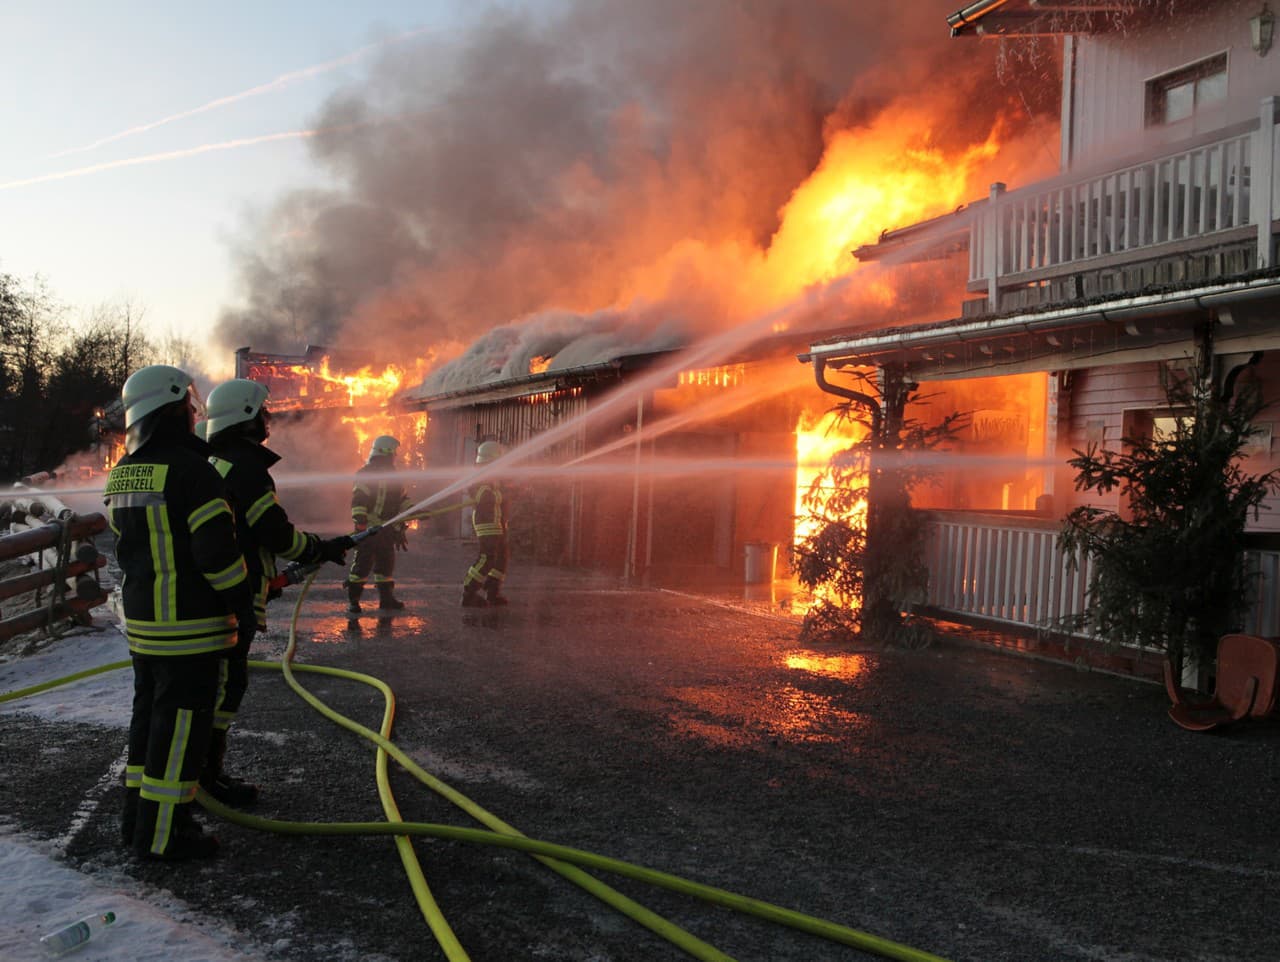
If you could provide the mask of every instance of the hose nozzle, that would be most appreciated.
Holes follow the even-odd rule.
[[[377,534],[383,529],[383,525],[373,525],[364,530],[353,533],[350,537],[353,544],[357,544],[364,540]]]

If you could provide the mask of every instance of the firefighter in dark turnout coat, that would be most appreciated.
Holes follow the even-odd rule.
[[[221,478],[208,462],[209,448],[192,433],[198,401],[191,378],[175,367],[156,365],[139,370],[126,381],[122,391],[126,428],[126,456],[111,470],[104,495],[110,524],[117,538],[116,555],[123,574],[121,591],[126,635],[133,662],[134,694],[125,777],[126,797],[122,834],[138,855],[168,859],[209,857],[217,852],[218,840],[205,833],[190,813],[212,729],[215,702],[227,650],[251,639],[255,630],[252,595]]]
[[[265,631],[269,583],[276,573],[276,556],[306,564],[328,561],[342,565],[351,542],[347,536],[327,540],[295,528],[277,497],[276,487],[268,470],[281,458],[263,445],[269,434],[268,387],[249,379],[235,379],[216,386],[208,397],[206,431],[213,454],[209,461],[225,482],[235,517],[237,538],[243,551],[254,596],[255,621],[258,632]],[[210,746],[201,783],[213,797],[236,808],[251,805],[258,797],[257,786],[226,774],[223,769],[229,729],[247,690],[249,645],[238,644],[227,656],[227,678],[219,694]]]
[[[496,479],[487,478],[472,488],[469,498],[473,505],[472,525],[478,540],[479,552],[477,559],[467,571],[464,580],[461,604],[465,607],[482,607],[507,605],[509,600],[501,593],[509,560],[508,526],[504,510],[502,487]],[[483,465],[495,460],[504,452],[501,443],[487,440],[477,446],[476,465]]]
[[[368,462],[357,471],[357,479],[353,486],[351,512],[355,530],[359,532],[373,526],[386,525],[378,533],[362,541],[357,547],[347,581],[349,603],[348,612],[356,615],[362,610],[360,603],[366,581],[371,576],[379,594],[379,609],[404,609],[404,603],[394,596],[395,550],[407,550],[407,541],[403,523],[388,525],[389,520],[413,507],[414,501],[402,484],[386,475],[395,470],[395,456],[400,442],[391,436],[380,436],[372,441]]]

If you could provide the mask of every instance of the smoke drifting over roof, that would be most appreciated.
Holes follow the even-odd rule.
[[[783,291],[767,290],[765,265],[779,237],[783,208],[820,165],[836,137],[876,124],[899,105],[932,102],[930,127],[918,135],[933,148],[957,152],[987,137],[1000,116],[1010,139],[1036,114],[1052,112],[1054,89],[1014,92],[993,86],[990,46],[949,40],[944,20],[957,1],[830,0],[581,0],[551,14],[496,10],[478,18],[466,34],[391,43],[363,82],[334,94],[315,120],[314,156],[342,189],[290,193],[246,228],[235,253],[243,285],[243,303],[222,313],[219,337],[226,347],[298,352],[307,342],[372,352],[387,362],[408,356],[458,361],[428,381],[438,391],[527,372],[531,357],[554,357],[552,368],[572,367],[628,353],[665,348],[776,303]]]

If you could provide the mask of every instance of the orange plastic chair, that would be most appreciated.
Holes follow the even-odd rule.
[[[1207,699],[1198,699],[1181,689],[1174,678],[1171,664],[1167,659],[1163,665],[1166,689],[1173,704],[1169,709],[1171,719],[1186,730],[1205,731],[1249,717],[1264,718],[1276,708],[1277,677],[1280,672],[1280,650],[1274,641],[1254,635],[1230,634],[1221,637],[1218,648],[1215,693]]]

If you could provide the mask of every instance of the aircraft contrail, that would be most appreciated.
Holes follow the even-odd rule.
[[[427,32],[427,27],[397,35],[389,39],[369,44],[335,59],[283,74],[268,82],[228,96],[221,97],[194,108],[167,116],[152,122],[135,126],[79,147],[71,148],[49,155],[48,160],[79,153],[87,152],[127,137],[266,93],[284,88],[298,81],[310,78],[357,61],[377,49]]]
[[[176,150],[123,159],[1,183],[0,191],[96,173],[117,168],[160,162],[192,156],[210,152],[226,150],[270,142],[313,137],[325,131],[324,128],[283,132],[202,145]]]

